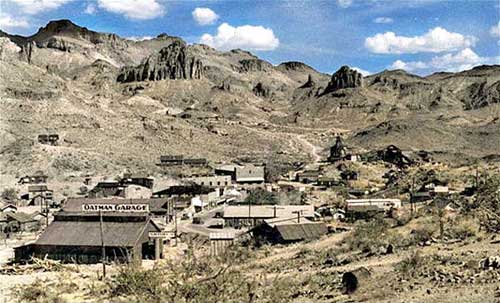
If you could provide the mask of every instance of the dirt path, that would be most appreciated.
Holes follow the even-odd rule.
[[[310,155],[315,163],[316,163],[320,162],[321,158],[318,153],[318,147],[315,145],[314,145],[307,140],[302,137],[305,135],[297,135],[297,138],[306,149],[307,150],[308,150]]]

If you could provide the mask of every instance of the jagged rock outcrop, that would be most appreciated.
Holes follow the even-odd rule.
[[[307,88],[314,87],[316,84],[311,75],[309,73],[308,78],[308,80],[299,88]]]
[[[311,67],[304,63],[296,61],[287,61],[289,62],[284,62],[279,65],[278,68],[285,70],[302,71],[312,69]]]
[[[272,69],[272,65],[269,63],[262,60],[256,59],[243,59],[245,60],[241,60],[238,62],[242,65],[241,66],[239,70],[241,72],[248,72],[267,71],[271,69]]]
[[[333,74],[331,79],[329,83],[324,92],[324,94],[335,91],[341,89],[363,87],[363,78],[362,74],[357,71],[346,66],[342,66],[337,72]]]
[[[117,81],[122,83],[140,81],[155,81],[167,79],[200,79],[203,74],[203,65],[200,59],[194,56],[190,51],[188,47],[184,42],[179,41],[175,41],[168,46],[163,48],[157,53],[145,59],[139,66],[133,67],[128,66],[121,69],[117,79]]]
[[[469,86],[466,91],[465,108],[467,110],[480,108],[494,103],[500,103],[500,81],[496,81],[496,82],[488,86],[487,80],[479,83],[475,83]]]
[[[252,89],[253,92],[256,96],[266,98],[270,96],[271,95],[271,91],[269,87],[267,86],[266,86],[260,82]]]

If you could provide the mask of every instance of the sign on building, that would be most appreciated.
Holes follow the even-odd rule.
[[[163,231],[159,232],[149,232],[149,237],[152,238],[160,238],[165,239],[174,238],[175,236],[175,232],[173,231]]]
[[[149,212],[149,204],[82,204],[82,212],[100,212],[98,211],[105,212]]]

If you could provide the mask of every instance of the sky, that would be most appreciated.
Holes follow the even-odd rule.
[[[415,74],[426,75],[438,71],[460,71],[484,64],[500,64],[500,0],[339,0],[247,1],[243,0],[179,1],[157,0],[0,0],[0,29],[9,33],[31,35],[51,20],[68,18],[77,24],[99,32],[111,32],[130,39],[148,39],[162,33],[183,38],[189,43],[203,43],[223,51],[238,48],[248,50],[273,64],[289,61],[301,61],[324,73],[333,73],[343,65],[350,65],[365,74],[372,74],[387,69],[402,69]]]

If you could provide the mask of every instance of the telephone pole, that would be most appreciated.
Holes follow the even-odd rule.
[[[105,246],[104,241],[103,222],[102,212],[100,211],[99,210],[100,226],[101,243],[102,251],[102,258],[103,274],[103,278],[107,277],[106,276],[106,264],[105,266],[106,259]]]

